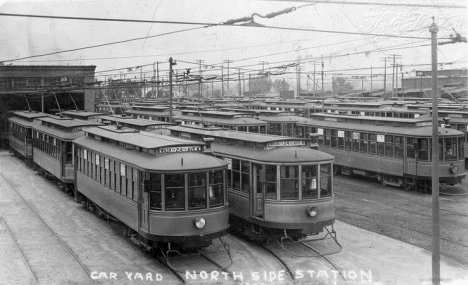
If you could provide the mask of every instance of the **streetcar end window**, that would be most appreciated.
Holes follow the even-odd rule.
[[[316,165],[303,165],[302,168],[302,199],[314,199],[318,198],[318,166]]]
[[[206,172],[200,172],[196,173],[192,173],[188,174],[189,178],[188,194],[189,200],[189,210],[198,209],[206,209],[207,207],[206,190],[207,192],[206,185]]]
[[[223,176],[224,172],[223,170],[219,170],[217,171],[211,171],[209,174],[209,199],[210,207],[222,206],[224,203],[224,181]]]
[[[331,164],[323,164],[321,165],[320,166],[320,198],[327,197],[332,195],[332,171]]]
[[[165,200],[166,210],[170,211],[185,210],[185,174],[165,174]]]

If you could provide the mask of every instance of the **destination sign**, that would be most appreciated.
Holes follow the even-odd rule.
[[[278,141],[274,142],[270,142],[268,143],[268,147],[288,146],[303,146],[305,145],[305,141]]]
[[[170,147],[160,148],[159,151],[160,154],[167,153],[187,152],[192,152],[201,151],[201,146],[183,146],[179,147]]]
[[[420,123],[416,123],[416,127],[431,126],[432,126],[432,122],[418,122]]]

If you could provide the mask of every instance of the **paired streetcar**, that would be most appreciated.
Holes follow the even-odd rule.
[[[198,140],[212,141],[211,146],[213,155],[228,162],[227,180],[231,219],[231,227],[254,239],[289,238],[297,240],[322,232],[328,226],[332,226],[332,233],[335,220],[333,182],[333,156],[311,148],[310,140],[306,139],[233,131],[228,131],[217,128],[212,129],[193,126],[177,126],[170,128],[172,134],[177,137]]]

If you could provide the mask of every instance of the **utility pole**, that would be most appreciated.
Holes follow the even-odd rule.
[[[392,97],[395,97],[395,74],[397,71],[397,66],[395,62],[396,59],[401,59],[401,56],[399,55],[393,54],[393,58],[392,71]]]
[[[398,69],[399,65],[397,63],[395,67],[396,71],[395,69],[396,81],[395,83],[396,87],[396,92],[395,90],[396,94],[396,97],[398,97]]]
[[[384,60],[385,64],[384,62],[384,91],[383,95],[385,98],[386,94],[386,78],[387,80],[386,71],[386,63],[387,59],[385,56]]]
[[[373,88],[373,76],[372,65],[371,68],[371,85],[370,89],[372,92]]]
[[[262,64],[262,77],[264,74],[264,67],[265,63],[268,64],[268,62],[264,61],[260,61],[257,63]],[[262,85],[260,80],[261,90],[262,96],[264,92],[263,85],[263,83]]]
[[[172,122],[173,104],[172,103],[173,98],[172,89],[172,75],[173,71],[172,66],[177,64],[175,63],[177,62],[173,62],[173,60],[171,56],[169,59],[169,86],[170,108],[169,119],[169,123],[173,123]]]
[[[325,96],[324,89],[324,73],[323,69],[324,67],[324,63],[322,59],[321,64],[322,68],[321,73],[321,81],[322,79],[321,85],[323,97]]]
[[[222,99],[224,99],[224,69],[222,65],[221,67],[222,74],[221,77],[221,83]]]
[[[242,77],[243,79],[243,87],[244,93],[242,95],[246,94],[245,93],[245,75],[244,73]]]
[[[439,202],[439,147],[434,147],[439,145],[438,132],[438,88],[437,59],[437,38],[438,28],[434,21],[434,16],[433,18],[433,22],[429,28],[429,32],[431,33],[431,46],[432,68],[432,145],[432,220],[432,283],[435,285],[440,285],[440,231]]]
[[[229,77],[230,69],[229,64],[233,62],[232,60],[226,60],[223,62],[227,63],[227,94],[229,97],[230,91],[229,83],[230,79]]]
[[[204,61],[202,60],[197,60],[197,61],[199,65],[199,72],[198,89],[198,93],[201,98],[202,96],[202,73],[201,66]]]
[[[159,97],[159,64],[160,63],[156,62],[157,70],[156,86],[156,97]]]
[[[400,72],[402,76],[402,80],[401,84],[403,97],[407,97],[405,95],[403,81],[404,83],[404,74],[402,68],[402,63],[400,66]]]
[[[253,96],[252,95],[251,90],[251,74],[249,74],[248,84],[249,90],[249,97]]]
[[[156,80],[156,73],[155,75],[156,71],[155,68],[155,64],[153,61],[153,75],[152,79],[153,81]],[[151,95],[154,96],[154,86],[152,83],[152,90]]]
[[[241,75],[241,70],[242,69],[238,68],[238,96],[241,96],[242,90],[241,82],[241,78],[240,73]]]
[[[316,70],[316,63],[314,60],[314,71],[313,75],[314,87],[314,92],[313,90],[314,94],[314,98],[316,95],[316,76],[315,78]]]

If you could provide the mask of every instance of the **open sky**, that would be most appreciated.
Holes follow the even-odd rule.
[[[173,24],[64,20],[0,16],[0,62],[17,65],[96,65],[96,76],[100,79],[109,78],[149,78],[153,75],[153,63],[158,62],[161,76],[167,76],[169,56],[177,61],[176,72],[180,73],[190,67],[192,73],[198,73],[199,67],[198,61],[202,60],[202,71],[204,76],[220,76],[223,63],[226,76],[228,59],[231,75],[240,71],[244,76],[257,74],[264,68],[275,74],[271,79],[284,78],[294,82],[296,68],[290,64],[300,63],[303,75],[309,74],[312,79],[315,61],[317,74],[321,71],[320,61],[324,59],[325,89],[330,89],[332,77],[343,76],[360,88],[361,80],[352,76],[365,76],[365,88],[369,88],[372,66],[374,89],[383,84],[384,58],[396,54],[397,63],[403,65],[404,76],[413,76],[415,70],[429,70],[431,61],[429,27],[434,16],[439,29],[439,42],[445,42],[454,29],[463,36],[467,36],[468,20],[467,1],[453,0],[361,0],[329,1],[334,3],[312,3],[308,1],[273,1],[219,0],[93,1],[0,1],[0,13],[127,19],[218,24],[233,19],[252,16],[256,23],[270,27],[290,28],[286,30],[273,28],[219,25],[213,26]],[[438,46],[438,62],[445,63],[441,68],[467,68],[467,43],[457,43]],[[19,60],[21,58],[126,40],[144,38],[128,42]],[[296,7],[295,11],[267,19],[258,16],[282,10],[291,7]],[[392,72],[391,65],[393,58],[387,61],[387,74]],[[303,87],[307,82],[304,76]],[[377,35],[400,36],[391,37]]]

